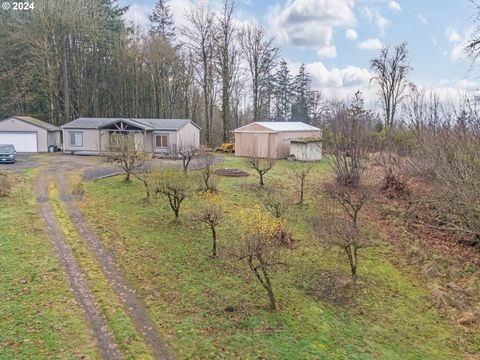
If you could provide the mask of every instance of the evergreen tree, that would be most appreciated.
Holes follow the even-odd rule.
[[[157,0],[156,4],[149,18],[153,24],[151,32],[159,34],[169,41],[172,42],[175,38],[175,28],[173,18],[173,16],[170,12],[170,7],[167,0]]]
[[[311,98],[312,94],[311,87],[311,79],[310,75],[305,70],[305,66],[303,63],[300,68],[298,73],[293,80],[292,88],[294,100],[292,106],[292,121],[299,121],[307,123],[310,123],[311,120],[309,115],[312,104],[313,99]]]
[[[280,63],[277,71],[274,78],[274,88],[273,92],[275,111],[274,117],[276,121],[289,121],[291,118],[291,111],[292,89],[292,78],[289,71],[288,66],[284,58]]]

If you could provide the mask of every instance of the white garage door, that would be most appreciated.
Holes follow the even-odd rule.
[[[17,152],[38,152],[37,139],[37,132],[0,132],[0,144],[13,144]]]

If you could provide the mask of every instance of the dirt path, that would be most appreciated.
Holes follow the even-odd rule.
[[[60,195],[60,199],[63,201],[68,214],[77,230],[79,235],[83,238],[88,247],[102,268],[104,273],[112,288],[118,296],[125,311],[131,318],[137,329],[142,336],[153,351],[156,358],[161,359],[173,359],[173,357],[167,349],[154,323],[151,319],[144,305],[137,297],[124,278],[119,267],[116,263],[114,256],[102,243],[85,220],[83,215],[72,200],[66,177],[66,170],[61,168],[56,168],[54,171],[57,185]]]
[[[75,296],[85,315],[86,319],[89,323],[98,346],[104,359],[123,359],[122,354],[118,351],[118,347],[108,329],[104,319],[99,310],[94,297],[87,285],[84,274],[76,260],[60,228],[53,211],[49,203],[47,185],[48,187],[47,170],[42,168],[37,178],[35,185],[35,189],[40,211],[48,230],[49,236],[65,272]]]

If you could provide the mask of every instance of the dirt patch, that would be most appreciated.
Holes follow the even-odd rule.
[[[231,168],[225,168],[221,169],[218,169],[214,172],[216,175],[228,177],[245,177],[249,176],[249,174],[243,170]]]
[[[350,277],[346,274],[334,271],[327,271],[319,274],[319,276],[306,292],[316,299],[329,302],[335,305],[346,306],[355,302],[356,297],[362,286],[358,282],[355,287]]]

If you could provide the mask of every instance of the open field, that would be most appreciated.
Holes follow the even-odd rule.
[[[289,227],[295,238],[294,248],[287,251],[290,266],[278,270],[272,278],[279,302],[279,311],[268,312],[266,295],[244,266],[224,257],[213,259],[209,257],[210,239],[208,232],[192,231],[187,221],[176,224],[172,222],[173,215],[165,199],[156,199],[150,204],[145,204],[143,184],[135,181],[126,185],[117,177],[82,184],[77,189],[85,194],[79,205],[107,247],[114,251],[124,274],[145,301],[154,320],[179,358],[290,358],[316,359],[321,358],[453,359],[467,356],[459,334],[450,322],[439,315],[432,303],[426,289],[411,267],[399,258],[399,253],[388,244],[386,230],[371,223],[383,245],[361,252],[359,290],[355,297],[336,298],[320,295],[332,277],[324,276],[329,273],[341,280],[348,276],[347,264],[342,254],[322,251],[311,240],[306,219],[314,213],[316,204],[325,202],[315,189],[328,175],[328,164],[323,160],[315,168],[307,189],[307,201],[303,207],[294,206],[289,216]],[[220,228],[219,241],[220,253],[234,234],[240,209],[253,206],[259,202],[251,191],[257,177],[250,176],[246,178],[223,178],[219,189],[228,210],[227,219]],[[287,174],[288,163],[281,160],[266,178],[267,183],[280,179],[293,189],[295,185]],[[245,168],[242,160],[228,156],[222,167]],[[187,214],[192,204],[187,199],[181,213]],[[233,312],[226,311],[226,306],[233,307]],[[349,290],[340,288],[339,293]]]

